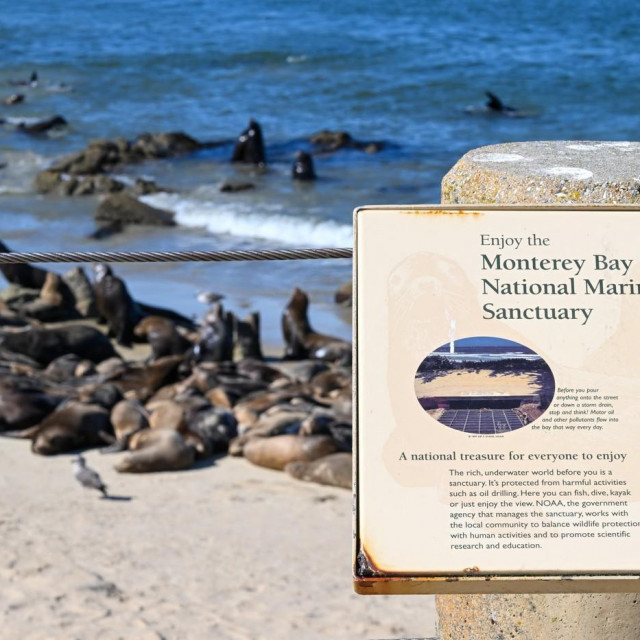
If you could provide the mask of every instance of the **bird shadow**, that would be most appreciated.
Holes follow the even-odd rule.
[[[102,496],[101,498],[102,500],[119,501],[131,501],[133,498],[130,496],[120,496],[110,495],[108,496]]]

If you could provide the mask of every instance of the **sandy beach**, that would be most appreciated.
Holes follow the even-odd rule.
[[[299,482],[284,474],[253,466],[244,459],[225,457],[208,466],[178,473],[119,475],[111,468],[118,456],[104,456],[93,450],[85,454],[89,465],[99,472],[113,495],[131,500],[105,500],[75,484],[68,454],[50,458],[32,455],[26,442],[3,440],[0,452],[0,538],[0,639],[5,640],[94,639],[180,639],[187,638],[246,639],[372,639],[434,637],[434,599],[427,596],[361,597],[351,591],[351,494],[345,490]]]
[[[540,386],[536,382],[536,375],[531,373],[510,374],[494,374],[489,370],[458,370],[438,377],[428,382],[423,382],[417,378],[415,385],[416,391],[419,397],[433,397],[454,395],[458,396],[491,395],[523,395],[534,394],[540,392]]]

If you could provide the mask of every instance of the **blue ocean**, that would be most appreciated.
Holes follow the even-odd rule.
[[[0,117],[8,123],[63,115],[70,125],[57,135],[28,136],[7,125],[0,130],[0,237],[14,250],[108,250],[350,246],[352,209],[365,204],[436,203],[443,174],[469,149],[500,142],[549,139],[602,140],[637,140],[640,16],[631,3],[503,1],[377,0],[242,2],[155,0],[78,2],[74,0],[25,0],[5,6],[0,17],[0,100],[16,91],[8,82],[39,72],[38,86],[24,88],[25,102],[0,108]],[[200,140],[229,142],[192,156],[125,167],[125,178],[150,177],[173,191],[145,197],[148,203],[174,211],[180,226],[170,229],[133,229],[104,241],[89,240],[97,198],[40,196],[33,189],[34,175],[55,159],[83,147],[94,138],[133,138],[144,132],[183,131]],[[333,304],[333,291],[352,274],[349,260],[296,263],[155,265],[117,267],[137,298],[201,314],[195,294],[203,290],[223,293],[231,310],[261,310],[266,341],[279,341],[278,315],[295,285],[311,294],[311,321],[323,331],[349,337],[350,315]],[[291,180],[291,166],[296,150],[312,150],[308,136],[322,129],[345,130],[358,140],[385,142],[378,154],[349,149],[314,156],[318,180],[307,185]],[[268,170],[263,173],[228,163],[233,141],[251,117],[261,123],[266,145]],[[489,90],[530,117],[508,118],[482,111]],[[254,182],[254,190],[221,194],[219,186],[229,180]]]

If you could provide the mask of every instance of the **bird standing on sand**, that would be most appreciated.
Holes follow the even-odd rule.
[[[75,477],[82,486],[86,488],[93,488],[101,491],[104,497],[108,497],[106,486],[103,483],[98,473],[92,469],[87,467],[84,457],[82,455],[78,455],[73,461],[73,472]]]

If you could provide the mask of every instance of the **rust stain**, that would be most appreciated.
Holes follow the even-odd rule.
[[[483,212],[474,210],[434,209],[420,210],[415,209],[402,212],[410,215],[417,215],[452,216],[464,216],[477,218],[483,216]]]
[[[361,544],[359,553],[357,555],[357,562],[356,573],[358,577],[371,577],[384,575],[384,572],[378,567],[368,551],[366,550],[365,546]]]

